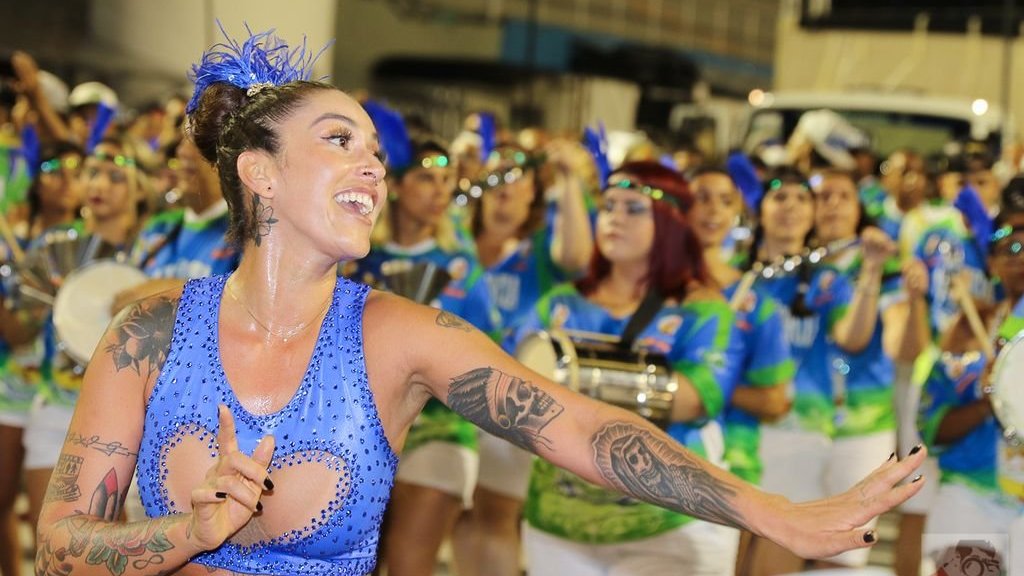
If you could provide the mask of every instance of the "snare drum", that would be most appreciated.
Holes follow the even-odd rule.
[[[147,276],[135,267],[112,260],[96,260],[76,269],[64,278],[55,298],[53,308],[53,324],[62,350],[73,360],[83,366],[87,364],[112,318],[111,309],[115,295],[121,291],[138,285],[148,280]]]
[[[670,423],[673,402],[678,386],[677,376],[671,371],[666,357],[643,350],[635,351],[621,349],[611,342],[592,342],[572,337],[570,333],[553,330],[538,332],[524,339],[516,349],[516,358],[526,366],[560,384],[604,402],[624,408],[641,416],[664,428]]]
[[[1000,351],[993,368],[991,399],[993,410],[1003,429],[1003,437],[998,448],[997,468],[999,484],[1005,492],[1024,499],[1024,334],[1019,334],[1014,338]]]

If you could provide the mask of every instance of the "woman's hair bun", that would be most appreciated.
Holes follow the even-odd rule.
[[[203,157],[212,164],[217,165],[217,150],[221,132],[232,113],[242,108],[249,100],[245,90],[230,84],[221,82],[209,85],[203,92],[196,108],[189,116],[189,130],[196,145]]]

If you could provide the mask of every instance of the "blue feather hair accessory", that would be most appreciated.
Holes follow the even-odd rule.
[[[755,167],[748,157],[741,151],[735,150],[727,156],[726,167],[728,173],[741,193],[749,209],[755,211],[757,210],[762,196],[764,192],[764,188],[758,177]]]
[[[611,173],[611,167],[608,155],[608,142],[605,127],[603,123],[599,123],[598,130],[588,127],[584,128],[583,143],[594,160],[598,173],[599,182],[601,187],[605,186]]]
[[[362,103],[364,109],[370,117],[377,131],[380,144],[385,154],[387,167],[393,172],[400,173],[406,170],[411,164],[413,160],[413,145],[403,118],[399,112],[379,102],[369,100]]]
[[[479,125],[477,131],[481,138],[480,155],[481,161],[486,162],[496,147],[496,121],[493,114],[486,112],[478,112]]]
[[[202,93],[212,84],[219,82],[227,83],[246,90],[250,97],[263,88],[304,80],[309,80],[316,60],[333,42],[328,43],[315,55],[308,51],[305,36],[301,45],[291,48],[271,30],[255,33],[246,25],[249,36],[242,44],[229,37],[219,19],[217,23],[226,42],[214,45],[202,55],[200,62],[192,66],[189,77],[195,84],[193,95],[186,107],[186,113],[191,114],[197,107]]]

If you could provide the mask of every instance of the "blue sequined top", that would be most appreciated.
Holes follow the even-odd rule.
[[[226,275],[188,281],[181,298],[168,356],[148,402],[138,462],[138,479],[143,505],[150,518],[191,510],[191,490],[200,484],[217,455],[218,403],[227,404],[235,419],[239,449],[250,455],[258,442],[266,434],[275,436],[276,448],[269,469],[275,488],[262,497],[263,510],[218,549],[193,557],[195,563],[248,574],[363,575],[374,568],[381,522],[398,461],[387,441],[367,381],[362,335],[362,316],[369,288],[339,277],[330,308],[322,326],[304,376],[291,400],[277,412],[256,415],[244,409],[227,381],[220,356],[217,321]]]

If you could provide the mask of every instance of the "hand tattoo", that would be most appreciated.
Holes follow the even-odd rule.
[[[88,510],[89,514],[99,517],[109,522],[117,520],[120,512],[120,497],[117,476],[115,471],[112,467],[94,491],[90,503]]]
[[[451,408],[490,433],[508,440],[525,449],[535,451],[540,445],[550,449],[550,441],[541,434],[542,430],[563,412],[563,407],[544,391],[529,382],[490,367],[476,369],[452,379],[447,402]]]
[[[270,234],[272,225],[277,223],[279,220],[273,217],[273,208],[262,204],[260,196],[253,194],[252,208],[255,222],[256,224],[254,232],[254,242],[258,248],[261,244],[262,238]]]
[[[86,565],[105,567],[108,573],[117,576],[124,574],[130,560],[133,570],[143,570],[150,567],[157,568],[166,561],[162,553],[174,548],[166,532],[180,517],[172,516],[130,524],[113,524],[102,522],[88,516],[79,514],[65,518],[55,523],[48,533],[40,538],[35,567],[36,573],[48,576],[68,576],[74,568],[73,560],[85,556]],[[68,542],[66,546],[55,545],[53,534],[66,531]],[[171,572],[164,570],[157,573],[166,574]]]
[[[132,305],[115,320],[116,327],[105,350],[112,354],[117,372],[127,367],[133,368],[137,374],[144,375],[148,379],[162,368],[169,350],[179,299],[175,298],[162,297],[155,299],[151,299]]]
[[[617,489],[635,498],[713,522],[748,529],[746,521],[735,508],[736,490],[713,476],[705,468],[708,464],[703,463],[680,447],[672,445],[670,440],[656,436],[651,431],[632,423],[618,422],[606,425],[594,435],[592,443],[595,453],[595,462],[602,477]]]
[[[449,312],[442,310],[435,319],[437,325],[446,328],[453,328],[465,332],[470,332],[473,328],[458,316]]]

